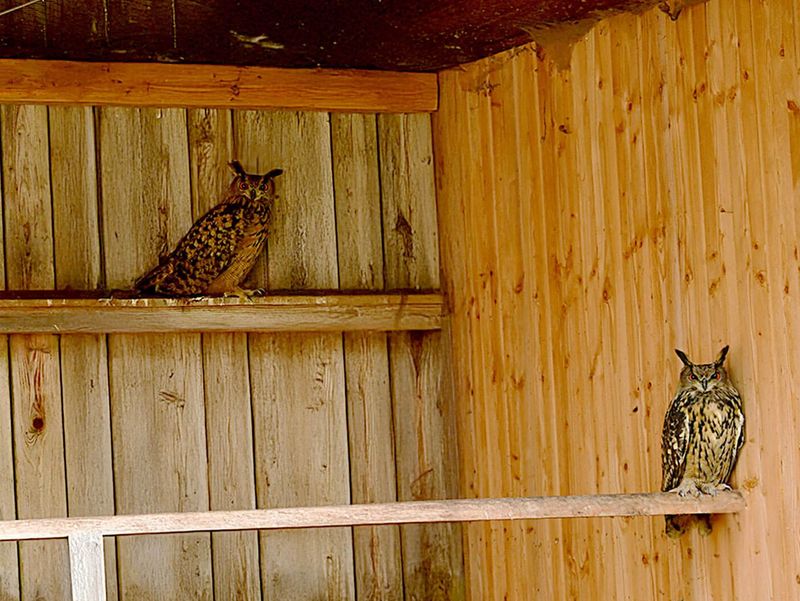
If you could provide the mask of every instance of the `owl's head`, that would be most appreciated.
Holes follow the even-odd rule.
[[[713,363],[703,364],[695,364],[691,362],[683,351],[676,349],[674,350],[684,365],[680,375],[682,388],[695,388],[701,391],[707,391],[719,386],[728,384],[728,376],[726,371],[723,366],[729,348],[726,344],[721,350],[717,358]]]
[[[235,175],[229,187],[228,194],[228,198],[239,197],[245,197],[253,201],[270,202],[274,200],[275,194],[275,185],[274,178],[282,174],[282,169],[274,169],[263,175],[247,174],[241,165],[238,161],[234,160],[228,164]]]

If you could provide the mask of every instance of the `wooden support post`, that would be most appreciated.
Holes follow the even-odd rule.
[[[106,589],[103,538],[100,532],[90,531],[88,532],[76,532],[68,536],[72,593],[72,601],[106,601]]]

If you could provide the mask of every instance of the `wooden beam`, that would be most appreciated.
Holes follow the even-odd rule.
[[[0,299],[0,334],[21,333],[125,333],[242,331],[259,332],[300,332],[436,330],[441,328],[443,300],[440,294],[337,294],[333,295],[293,295],[256,297],[250,302],[243,302],[233,298],[203,297],[196,299],[88,299],[84,298]]]
[[[744,510],[747,504],[739,491],[726,491],[714,497],[682,498],[673,493],[651,493],[546,497],[442,500],[252,510],[196,512],[0,521],[0,541],[59,538],[86,532],[101,533],[105,536],[261,529],[284,529],[422,523],[589,517],[647,516],[669,514],[732,513]]]
[[[0,104],[101,105],[133,106],[274,109],[402,113],[435,111],[438,103],[437,75],[430,73],[389,72],[348,70],[304,69],[149,63],[98,63],[42,60],[0,59]]]

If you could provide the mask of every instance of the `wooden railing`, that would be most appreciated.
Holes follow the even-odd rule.
[[[682,498],[672,493],[654,493],[518,498],[469,499],[272,509],[37,519],[9,521],[0,521],[0,541],[68,538],[73,601],[106,601],[106,593],[103,548],[103,536],[179,533],[201,531],[264,530],[420,523],[589,517],[646,516],[669,514],[732,513],[745,509],[744,497],[737,491],[721,492],[716,497]]]

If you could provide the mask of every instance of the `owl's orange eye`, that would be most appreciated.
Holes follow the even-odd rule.
[[[721,374],[718,372],[717,371],[714,375],[714,378],[717,380],[721,379]]]
[[[265,191],[267,186],[266,187],[266,183],[261,183],[259,186],[259,190],[261,191]]]
[[[247,184],[245,181],[241,181],[239,184],[239,189],[243,191],[247,189]]]
[[[693,381],[697,379],[695,375],[694,374],[690,374],[689,377],[689,379]]]

